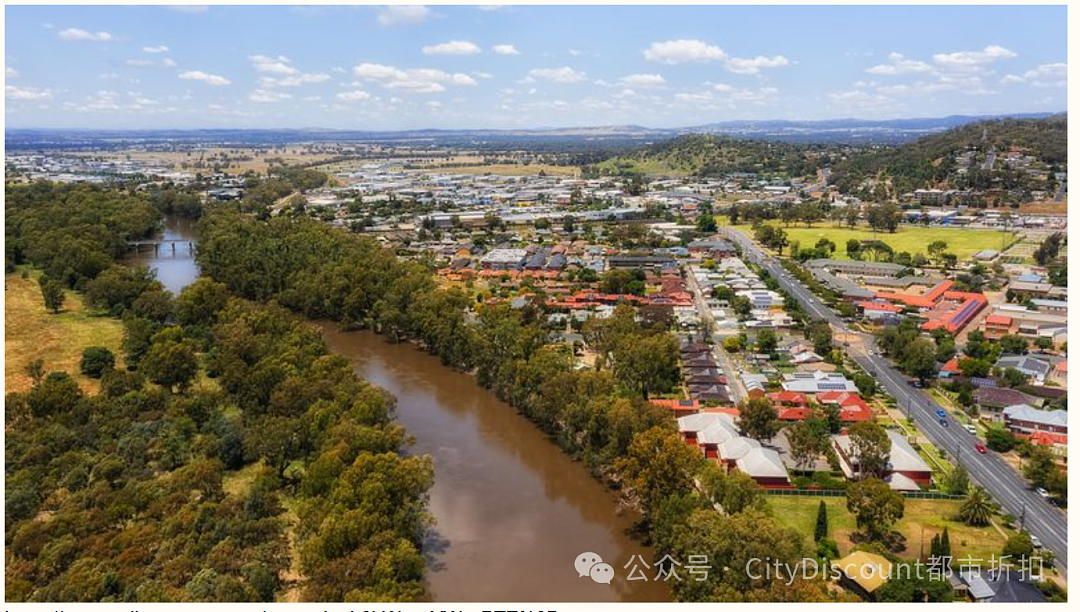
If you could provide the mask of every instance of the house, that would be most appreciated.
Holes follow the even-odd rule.
[[[1027,437],[1036,432],[1041,432],[1067,435],[1068,412],[1064,410],[1041,410],[1026,404],[1019,404],[1003,408],[1002,419],[1007,428],[1015,434]]]
[[[726,257],[734,257],[737,253],[735,247],[728,241],[718,238],[710,238],[710,239],[691,241],[687,246],[690,253],[697,255],[703,255],[707,257],[718,259]]]
[[[1003,409],[1009,406],[1021,404],[1034,405],[1041,405],[1040,401],[1034,397],[1014,389],[994,387],[986,387],[978,386],[973,393],[973,397],[980,410],[980,417],[986,419],[994,421],[1000,420]]]
[[[820,393],[830,391],[841,391],[856,392],[857,388],[854,383],[841,374],[835,373],[818,372],[798,372],[784,375],[781,385],[784,390],[805,393]]]
[[[841,421],[846,423],[870,421],[873,417],[873,412],[871,408],[858,394],[847,391],[827,391],[816,395],[817,401],[824,405],[835,405],[839,407]]]
[[[957,376],[961,373],[958,363],[958,360],[955,356],[944,364],[939,371],[938,377],[943,379],[950,378]]]
[[[1004,355],[995,363],[995,367],[1004,370],[1008,368],[1015,368],[1029,378],[1041,383],[1043,383],[1052,370],[1050,363],[1044,360],[1028,355]]]
[[[776,450],[762,446],[759,442],[741,436],[735,424],[735,416],[730,412],[702,412],[678,418],[678,425],[681,437],[688,443],[699,447],[707,458],[715,460],[727,469],[740,471],[748,475],[761,486],[773,488],[791,487],[788,475],[779,454]]]
[[[879,555],[862,551],[856,551],[841,559],[832,562],[831,567],[839,572],[840,578],[840,583],[867,598],[871,598],[874,591],[883,586],[891,574],[892,564],[889,560]]]
[[[886,431],[891,443],[890,455],[882,478],[894,489],[904,491],[918,491],[930,485],[933,470],[901,434],[893,430]],[[852,479],[859,475],[858,458],[854,453],[849,434],[832,435],[832,442],[840,461],[841,469],[847,478]]]

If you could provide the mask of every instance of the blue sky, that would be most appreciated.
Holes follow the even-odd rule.
[[[174,128],[219,127],[382,129],[548,127],[627,124],[672,127],[735,119],[889,118],[1066,110],[1067,34],[1066,7],[561,7],[557,6],[269,7],[6,7],[5,80],[7,127]]]

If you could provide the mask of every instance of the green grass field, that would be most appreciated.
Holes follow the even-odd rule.
[[[98,385],[96,381],[79,374],[79,363],[83,349],[92,346],[104,346],[120,356],[120,347],[123,336],[123,326],[120,320],[94,313],[85,308],[81,296],[73,291],[67,291],[63,309],[57,315],[46,311],[37,279],[40,273],[32,272],[27,279],[17,273],[5,274],[5,392],[26,391],[32,386],[32,381],[25,371],[28,364],[39,357],[44,360],[45,371],[65,371],[72,375],[86,391],[95,391]]]
[[[836,227],[831,223],[818,223],[808,228],[801,224],[788,227],[778,224],[787,234],[789,242],[799,242],[802,247],[812,247],[822,238],[827,238],[838,246],[834,255],[835,259],[849,259],[846,250],[847,240],[854,239],[862,241],[881,240],[898,252],[926,253],[926,246],[933,241],[942,240],[948,244],[947,251],[956,254],[961,261],[971,258],[977,252],[988,249],[1001,251],[1016,240],[1010,232],[991,230],[947,228],[926,228],[902,225],[895,234],[875,232],[864,226],[854,228]],[[753,237],[751,226],[747,225],[730,226],[740,230]],[[718,223],[724,225],[728,219],[724,216],[718,216]]]
[[[928,551],[931,538],[948,526],[953,558],[958,560],[967,558],[969,554],[973,560],[988,560],[991,555],[1000,556],[1006,537],[992,525],[984,528],[970,527],[959,522],[951,520],[959,511],[960,502],[951,500],[934,500],[906,499],[904,517],[893,527],[906,537],[906,549],[897,556],[913,560],[919,556],[921,539],[924,544],[924,551]],[[827,507],[830,537],[838,543],[841,555],[847,555],[854,547],[850,536],[857,531],[854,516],[846,510],[846,498],[803,497],[771,495],[766,497],[774,516],[780,523],[794,529],[804,535],[805,543],[811,546],[819,503],[823,499]]]

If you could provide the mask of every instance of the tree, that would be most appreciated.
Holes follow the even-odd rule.
[[[987,428],[986,437],[987,446],[992,450],[999,452],[1009,452],[1015,447],[1017,443],[1016,439],[1012,433],[1001,425],[994,425]]]
[[[667,497],[691,489],[693,485],[693,478],[702,462],[701,453],[682,441],[676,434],[656,426],[635,435],[625,456],[617,460],[616,468],[636,495],[641,499],[644,508],[647,512],[658,508],[661,501]]]
[[[54,280],[47,280],[41,283],[41,291],[45,306],[49,310],[55,314],[59,313],[65,300],[64,286],[59,282]]]
[[[778,337],[774,330],[768,328],[760,330],[757,334],[756,341],[758,350],[764,353],[770,353],[774,351],[778,344]]]
[[[882,426],[872,421],[854,423],[849,429],[851,452],[858,465],[859,476],[874,475],[881,473],[887,465],[891,450],[891,440]]]
[[[876,380],[868,374],[861,372],[854,374],[853,380],[861,395],[868,398],[872,397],[876,393],[877,387]]]
[[[1016,355],[1025,354],[1028,350],[1028,341],[1019,335],[1007,334],[1000,338],[999,342],[1003,354],[1012,354]]]
[[[814,347],[814,351],[820,355],[826,355],[832,350],[833,332],[831,327],[826,321],[814,321],[808,325],[804,331],[805,337],[810,340]]]
[[[765,507],[764,494],[760,486],[748,475],[737,471],[728,473],[721,471],[715,464],[707,463],[699,476],[702,494],[711,506],[719,506],[726,514],[736,514],[751,509],[763,510]]]
[[[730,353],[735,353],[740,351],[744,348],[742,342],[739,336],[730,336],[725,339],[723,345],[725,350]]]
[[[821,454],[825,441],[824,433],[818,425],[808,420],[804,420],[796,423],[785,429],[785,433],[791,453],[792,458],[799,468],[806,470],[812,467],[817,458]]]
[[[1051,473],[1057,469],[1054,461],[1054,457],[1050,450],[1045,446],[1038,444],[1031,444],[1029,455],[1023,469],[1024,476],[1036,486],[1045,488]]]
[[[909,374],[916,377],[924,384],[937,374],[936,348],[932,341],[924,338],[919,338],[907,345],[903,352],[902,363],[905,371]]]
[[[827,507],[823,499],[819,503],[819,504],[815,527],[814,538],[817,543],[828,537],[828,528]]]
[[[880,602],[910,603],[939,602],[952,602],[954,598],[953,588],[947,579],[936,575],[932,576],[927,572],[898,571],[893,574],[886,583],[874,592],[874,600]]]
[[[93,346],[87,348],[83,351],[80,363],[80,370],[82,374],[92,378],[100,378],[105,371],[113,368],[115,364],[115,356],[109,349],[99,346]]]
[[[885,536],[896,521],[904,516],[904,497],[897,492],[892,490],[888,484],[877,478],[867,478],[848,485],[847,493],[847,508],[856,518],[856,525],[871,539],[879,540]]]
[[[163,329],[152,337],[149,349],[140,362],[140,370],[144,372],[151,381],[171,391],[177,387],[181,392],[193,381],[198,372],[198,360],[190,341],[186,340],[177,327]]]
[[[1016,562],[1029,558],[1034,552],[1034,547],[1030,535],[1026,533],[1020,532],[1009,536],[1003,548],[1002,557],[1007,557]]]
[[[1002,381],[1008,388],[1015,388],[1027,384],[1029,378],[1025,374],[1016,368],[1012,367],[1007,367],[1002,373]]]
[[[970,486],[970,480],[966,469],[961,465],[957,465],[944,477],[943,488],[946,493],[953,495],[961,495],[967,492]]]
[[[960,519],[967,525],[979,527],[989,525],[993,511],[992,503],[988,494],[981,488],[972,486],[968,489],[967,494],[960,508]]]
[[[83,397],[83,393],[73,378],[65,372],[50,372],[43,381],[31,389],[27,396],[27,403],[31,413],[36,417],[44,417],[69,412]]]
[[[42,358],[35,358],[28,363],[25,369],[25,373],[32,381],[34,385],[39,384],[45,376],[44,361]]]
[[[739,423],[740,431],[745,435],[760,441],[772,438],[779,429],[779,423],[776,410],[768,398],[760,397],[751,399],[740,406]]]
[[[183,325],[197,326],[199,325],[208,326],[216,322],[217,315],[224,309],[229,298],[227,287],[223,284],[206,277],[201,277],[183,289],[174,304],[177,322]]]

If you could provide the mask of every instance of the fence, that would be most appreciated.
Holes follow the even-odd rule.
[[[786,496],[831,497],[842,497],[846,496],[846,490],[826,489],[779,489],[767,488],[763,490],[769,495]],[[961,500],[965,498],[961,495],[952,495],[938,492],[924,491],[913,492],[899,491],[905,498],[922,499]]]

